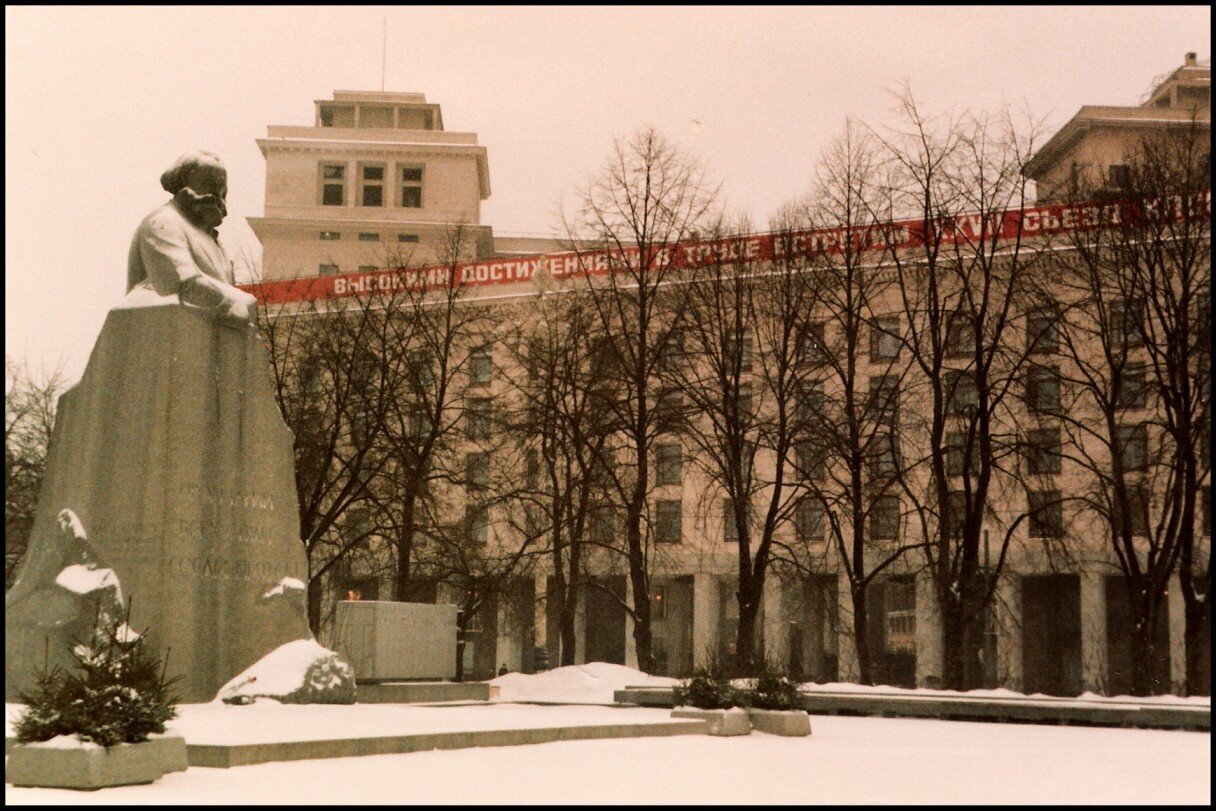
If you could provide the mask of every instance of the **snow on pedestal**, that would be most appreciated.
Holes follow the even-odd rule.
[[[282,646],[264,657],[223,686],[216,697],[226,703],[238,703],[260,697],[272,698],[285,703],[301,704],[318,703],[351,704],[355,702],[355,682],[353,669],[341,660],[336,653],[310,639],[295,641]]]

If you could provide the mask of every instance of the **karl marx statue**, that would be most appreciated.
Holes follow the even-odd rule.
[[[232,327],[244,327],[256,321],[256,298],[235,287],[231,261],[218,240],[217,228],[226,215],[227,172],[219,158],[210,152],[201,151],[181,156],[161,177],[161,186],[174,197],[147,216],[136,230],[129,253],[127,291],[142,287],[162,297],[176,295],[182,303],[199,307],[220,323]]]

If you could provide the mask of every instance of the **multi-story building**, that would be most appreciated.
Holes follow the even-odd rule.
[[[332,101],[318,101],[315,127],[273,127],[259,144],[267,161],[266,216],[250,220],[264,247],[264,300],[289,302],[303,279],[313,294],[350,295],[372,290],[381,268],[461,260],[457,277],[470,287],[467,304],[492,308],[505,322],[522,323],[538,291],[559,292],[573,258],[551,242],[498,239],[480,220],[480,201],[490,196],[487,153],[472,134],[444,133],[439,108],[418,94],[338,92]],[[1066,461],[1035,472],[1047,477],[1034,493],[1002,494],[992,508],[992,533],[997,537],[1018,513],[1035,512],[1011,538],[984,649],[988,684],[1055,693],[1126,691],[1127,602],[1119,596],[1119,575],[1101,527],[1069,501],[1082,475]],[[651,597],[657,668],[678,676],[729,649],[739,617],[731,530],[692,444],[674,437],[656,443],[651,517],[656,550]],[[1096,179],[1117,190],[1123,185],[1124,157],[1146,133],[1188,126],[1210,129],[1210,69],[1188,54],[1184,65],[1157,83],[1143,105],[1136,107],[1084,107],[1024,166],[1045,204],[1066,199]],[[768,578],[758,631],[765,653],[818,682],[858,678],[848,580],[824,533],[825,515],[798,512],[781,532],[811,538],[815,562],[810,573]],[[919,557],[910,553],[884,571],[872,586],[867,636],[876,653],[880,679],[909,686],[937,686],[942,678],[941,627],[932,584]],[[551,592],[552,574],[543,564],[482,619],[469,656],[471,673],[486,677],[502,663],[512,670],[532,668],[534,648],[548,648],[550,661],[557,661],[557,615],[545,596]],[[637,665],[629,618],[620,603],[631,600],[629,582],[620,566],[598,561],[601,588],[582,591],[575,659]],[[899,348],[900,311],[893,289],[873,333],[864,379],[879,387]],[[1163,684],[1179,688],[1184,670],[1182,590],[1170,587],[1161,633]],[[914,531],[896,495],[869,513],[869,531],[876,542]],[[492,354],[474,388],[478,408],[506,396],[510,359]],[[331,594],[377,598],[389,589],[366,572],[351,571],[332,583]],[[1205,566],[1210,552],[1210,487],[1205,479],[1200,554]],[[1055,330],[1030,312],[1018,320],[1017,340]],[[457,224],[470,236],[458,258],[445,255],[448,235]],[[1044,405],[1030,434],[1040,439],[1059,436]],[[1064,535],[1072,535],[1069,555],[1052,555]],[[1035,389],[1035,398],[1060,395],[1049,382]],[[442,583],[426,596],[444,600]],[[1050,505],[1036,512],[1035,497]]]

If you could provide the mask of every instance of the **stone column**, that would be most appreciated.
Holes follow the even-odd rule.
[[[1107,681],[1107,655],[1105,578],[1102,573],[1093,571],[1080,574],[1080,606],[1082,673],[1082,683],[1085,690],[1100,694],[1105,692]]]
[[[850,585],[847,572],[842,568],[838,573],[838,676],[841,682],[857,682],[860,677],[859,667],[853,633],[853,609]]]
[[[1185,630],[1186,625],[1185,612],[1185,603],[1181,587],[1181,580],[1177,575],[1170,579],[1167,599],[1168,613],[1170,676],[1172,693],[1184,696],[1186,684]]]
[[[941,615],[932,577],[926,573],[916,578],[915,585],[915,601],[916,620],[914,637],[916,650],[916,683],[918,687],[931,688],[940,688],[942,684],[943,665],[942,632]]]
[[[764,654],[766,661],[775,663],[784,671],[788,668],[789,636],[785,610],[782,584],[779,579],[770,573],[764,583],[762,620],[764,629]]]
[[[692,656],[694,667],[699,668],[707,667],[717,649],[717,637],[720,606],[719,582],[717,577],[709,573],[695,573],[693,579]]]
[[[631,615],[626,610],[624,618],[625,648],[625,666],[638,669],[638,662],[636,641],[634,637],[634,622]],[[626,574],[625,581],[625,602],[627,606],[633,607],[633,594],[632,579]]]
[[[495,675],[499,665],[505,664],[510,671],[518,671],[522,669],[521,645],[522,637],[518,629],[510,626],[511,613],[508,609],[507,599],[503,598],[498,607],[496,622],[497,642],[496,648],[498,661],[495,666]]]
[[[998,686],[1020,692],[1023,688],[1022,632],[1020,593],[1020,575],[1007,573],[1001,576],[995,595],[995,604],[997,628],[997,660]]]

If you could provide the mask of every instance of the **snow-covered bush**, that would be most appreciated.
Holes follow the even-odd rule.
[[[745,706],[744,698],[727,678],[700,670],[688,679],[682,682],[674,688],[674,701],[677,706],[689,706],[701,709],[728,709],[735,706]]]
[[[71,653],[76,663],[69,669],[57,667],[41,672],[33,689],[19,695],[26,707],[15,723],[16,739],[21,743],[43,741],[66,735],[108,747],[121,743],[145,742],[150,734],[164,733],[166,723],[177,715],[171,687],[180,677],[166,678],[165,669],[155,652],[145,648],[142,635],[132,632],[127,625],[116,620],[99,620],[90,641],[76,644]]]
[[[756,678],[745,692],[748,706],[756,709],[777,710],[794,710],[805,709],[803,701],[797,684],[786,676],[767,673]]]

